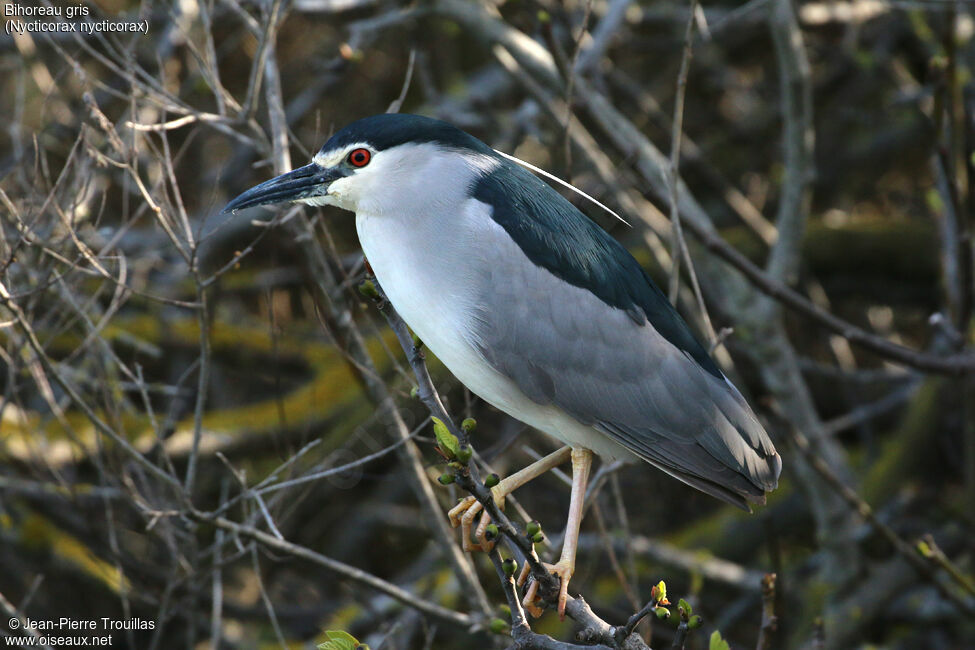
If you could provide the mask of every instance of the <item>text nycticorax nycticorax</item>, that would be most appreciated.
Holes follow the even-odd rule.
[[[608,458],[646,461],[689,485],[744,509],[776,487],[782,461],[755,415],[654,283],[626,249],[538,177],[470,135],[445,122],[415,115],[385,114],[356,121],[331,137],[310,164],[251,188],[229,203],[225,211],[281,202],[332,205],[354,212],[360,245],[390,302],[423,343],[475,394],[510,415],[564,442],[566,447],[501,481],[493,490],[497,501],[529,480],[571,457],[573,480],[561,558],[551,569],[561,578],[560,615],[564,610],[568,583],[573,573],[584,495],[593,452]],[[479,547],[471,542],[471,526],[481,506],[469,497],[449,513],[454,525],[462,524],[465,550]],[[485,548],[486,513],[474,533]]]

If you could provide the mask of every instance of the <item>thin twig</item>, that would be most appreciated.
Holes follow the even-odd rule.
[[[811,70],[792,0],[773,0],[770,6],[769,21],[774,43],[779,72],[780,93],[783,118],[783,137],[785,152],[785,172],[781,188],[776,223],[778,235],[772,247],[767,265],[767,271],[770,276],[790,285],[795,281],[798,270],[802,240],[811,199],[810,185],[814,175],[813,164],[814,130],[813,126]]]
[[[672,304],[676,304],[682,253],[681,247],[682,233],[679,217],[677,185],[681,136],[683,132],[683,116],[687,82],[692,54],[692,36],[695,23],[694,12],[698,0],[690,0],[690,8],[684,34],[681,62],[676,80],[674,107],[671,134],[671,147],[668,170],[669,200],[671,227],[671,256],[674,261],[670,271],[670,275],[668,296]]]
[[[299,558],[323,567],[349,579],[384,593],[402,603],[432,617],[469,630],[479,622],[469,615],[454,611],[424,600],[416,595],[366,572],[328,557],[304,547],[263,532],[251,526],[242,525],[222,517],[211,518],[205,513],[192,509],[188,514],[194,519],[202,523],[208,523],[232,533],[258,542],[267,548]]]
[[[787,426],[792,441],[811,466],[840,497],[878,533],[913,567],[922,578],[936,587],[941,594],[963,612],[970,615],[975,615],[975,602],[962,597],[954,590],[947,587],[934,572],[932,568],[910,544],[902,539],[892,528],[880,520],[869,505],[851,488],[838,478],[826,463],[811,451],[809,440],[800,432],[793,427]],[[970,586],[963,582],[959,585],[966,589]],[[954,580],[955,576],[949,571],[947,574]]]
[[[778,621],[775,611],[776,594],[775,596],[776,578],[776,573],[767,573],[762,580],[762,615],[759,635],[757,643],[757,650],[769,650],[772,646],[772,637],[777,628]]]
[[[199,330],[199,336],[200,354],[198,368],[198,376],[193,424],[193,438],[184,481],[184,489],[188,497],[192,495],[196,476],[200,442],[202,438],[203,422],[207,394],[209,390],[211,354],[210,329],[210,321],[207,295],[197,275],[197,319]]]
[[[401,90],[398,96],[387,108],[386,113],[398,113],[401,109],[410,88],[416,60],[416,48],[411,48],[407,65],[407,69]]]
[[[969,351],[948,355],[917,351],[873,334],[818,307],[804,296],[786,285],[773,279],[714,232],[687,218],[682,218],[683,224],[698,240],[703,246],[742,273],[755,288],[808,318],[813,322],[882,357],[920,370],[947,375],[967,375],[975,373],[975,353]]]

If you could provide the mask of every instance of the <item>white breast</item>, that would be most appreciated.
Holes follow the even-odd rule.
[[[464,255],[465,244],[475,235],[462,209],[449,223],[438,223],[432,219],[357,214],[356,224],[361,246],[389,300],[405,321],[422,341],[447,367],[455,376],[477,394],[502,408],[509,382],[492,369],[476,350],[466,335],[470,330],[474,275],[481,272],[479,261]]]
[[[465,199],[442,218],[407,213],[375,215],[359,212],[355,219],[361,246],[389,300],[405,321],[423,342],[463,384],[479,397],[516,418],[571,445],[585,447],[610,458],[628,458],[633,456],[622,447],[553,406],[542,406],[531,400],[510,380],[492,368],[477,350],[470,338],[478,281],[491,274],[492,257],[501,254],[522,254],[508,241],[500,241],[508,235],[490,218],[488,206],[477,201]]]

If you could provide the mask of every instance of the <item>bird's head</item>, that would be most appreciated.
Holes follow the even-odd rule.
[[[469,182],[502,163],[502,159],[486,144],[448,123],[431,118],[405,114],[381,114],[358,120],[339,131],[329,139],[309,164],[255,186],[230,201],[223,211],[228,212],[261,205],[296,202],[314,205],[332,205],[356,212],[364,209],[373,214],[402,209],[413,200],[425,202],[449,200],[454,193],[467,191]]]

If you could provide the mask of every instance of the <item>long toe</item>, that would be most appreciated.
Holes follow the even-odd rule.
[[[469,496],[460,500],[460,502],[454,507],[448,511],[448,518],[453,528],[458,527],[461,523],[462,516],[477,502],[473,496]]]
[[[489,552],[493,549],[495,542],[487,539],[487,526],[491,523],[492,519],[488,512],[484,511],[479,521],[479,523],[474,535],[482,551]]]
[[[520,588],[524,585],[530,576],[531,569],[529,564],[527,561],[523,563],[521,571],[516,583],[517,587]]]
[[[464,514],[461,519],[461,528],[463,539],[463,547],[466,552],[482,550],[490,550],[485,548],[480,544],[476,544],[472,542],[472,529],[474,520],[478,514],[483,511],[483,506],[479,502],[475,502]],[[478,532],[481,530],[479,525]],[[487,514],[482,515],[483,522],[483,516]]]
[[[494,541],[487,540],[486,535],[487,527],[492,521],[491,517],[483,508],[482,504],[473,496],[469,496],[460,500],[458,504],[449,510],[447,514],[452,527],[461,527],[463,549],[468,552],[479,551],[489,552],[494,546]],[[492,491],[493,497],[499,508],[503,510],[507,492],[499,490],[497,485]],[[472,533],[473,523],[479,512],[483,514],[473,535],[477,543],[472,542]]]
[[[568,595],[568,586],[571,578],[574,572],[574,565],[568,562],[560,561],[558,564],[547,567],[551,572],[560,578],[560,587],[558,601],[558,612],[561,620],[565,619],[565,611]]]

